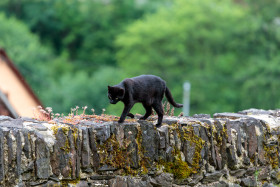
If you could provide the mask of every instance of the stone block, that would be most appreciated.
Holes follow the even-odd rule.
[[[36,170],[36,174],[39,179],[48,179],[50,175],[50,154],[49,149],[44,140],[40,138],[37,138],[35,141],[35,146],[36,158],[35,165]]]
[[[227,163],[229,168],[235,170],[233,169],[237,169],[236,166],[237,168],[236,164],[237,166],[237,157],[235,152],[234,147],[235,146],[231,145],[227,148],[227,155],[228,161]]]
[[[54,145],[53,149],[53,153],[51,156],[51,164],[53,172],[56,176],[59,176],[60,174],[65,178],[69,178],[71,175],[70,171],[71,169],[69,165],[70,158],[69,157],[70,148],[69,141],[67,136],[62,128],[58,128],[56,133],[55,135],[56,139],[56,143]]]
[[[92,128],[88,128],[89,139],[89,143],[92,155],[91,157],[92,159],[92,165],[95,170],[98,168],[99,168],[100,164],[100,160],[99,155],[97,149],[96,137],[96,133],[95,133],[96,131]]]
[[[246,126],[246,130],[248,146],[248,154],[249,158],[254,158],[256,151],[257,153],[258,144],[256,130],[256,126],[255,128],[257,121],[255,120],[249,119],[248,121],[247,119]]]
[[[82,127],[84,128],[81,128],[82,133],[81,146],[81,167],[84,168],[89,168],[90,166],[90,157],[91,153],[90,152],[89,139],[88,128]]]
[[[24,141],[24,145],[22,151],[24,152],[25,156],[27,159],[31,158],[31,147],[30,138],[29,140],[30,135],[29,131],[25,130],[23,130],[22,133],[23,133]]]
[[[109,183],[108,183],[110,187],[128,187],[127,178],[128,177],[123,177],[117,176],[116,178],[109,180]]]
[[[216,152],[215,147],[213,133],[214,135],[213,130],[214,132],[213,127],[214,129],[213,124],[211,124],[210,127],[210,133],[212,136],[210,138],[210,152],[209,163],[215,167],[217,167],[216,154]]]
[[[202,179],[202,183],[210,183],[215,182],[220,180],[220,179],[224,174],[224,172],[220,171],[215,171],[217,172],[210,173],[206,173],[203,180]]]
[[[157,129],[159,133],[159,148],[161,149],[165,149],[168,145],[169,147],[169,130],[168,126],[164,125],[162,126],[161,127]]]
[[[148,160],[149,165],[151,165],[153,161],[157,159],[158,155],[158,147],[159,143],[156,137],[156,132],[155,127],[153,124],[153,123],[141,120],[139,122],[141,130],[142,146],[144,152],[144,156],[149,159]]]
[[[13,121],[13,118],[12,118],[8,116],[0,116],[0,123],[7,121]]]
[[[263,180],[267,180],[268,177],[270,177],[270,169],[267,165],[267,167],[258,168],[259,173],[258,171],[257,176],[258,180],[262,181]]]
[[[215,151],[216,159],[217,169],[220,170],[223,168],[222,162],[222,158],[218,148],[219,147],[215,146]]]
[[[243,177],[246,173],[246,170],[244,169],[239,169],[235,170],[232,170],[230,171],[230,175],[235,177],[239,178]]]
[[[228,138],[228,142],[232,144],[235,144],[236,146],[237,155],[240,156],[241,156],[242,152],[242,138],[241,129],[244,128],[244,124],[242,120],[235,120],[231,121],[228,121],[226,124],[227,134]],[[232,132],[233,132],[232,129],[234,129],[235,134],[234,141],[236,142],[231,142],[233,141]]]
[[[16,177],[19,177],[21,175],[22,169],[21,165],[22,147],[22,143],[21,132],[17,130],[16,133],[15,138],[16,136]]]
[[[4,162],[4,135],[2,129],[0,129],[0,181],[2,181],[3,180],[5,176],[4,169],[5,169]]]
[[[80,177],[81,163],[82,147],[82,133],[81,129],[78,128],[77,134],[76,145],[77,160],[76,163],[76,177],[78,178]]]
[[[93,124],[92,127],[96,132],[96,141],[100,144],[104,143],[111,135],[111,128],[112,124],[110,123],[105,123],[103,124]]]
[[[173,155],[174,148],[173,148],[169,146],[170,147],[167,147],[165,154],[166,158],[165,156],[167,162],[173,162],[174,160],[174,153]]]
[[[0,127],[2,128],[6,127],[10,129],[22,129],[23,127],[23,123],[22,119],[12,119],[14,120],[9,121],[11,120],[5,120],[1,122],[0,123]]]
[[[156,181],[158,186],[167,186],[165,187],[169,186],[173,186],[172,185],[174,181],[174,179],[173,174],[167,173],[162,173],[154,178]]]
[[[249,177],[241,179],[241,186],[248,187],[257,187],[257,180],[256,182],[255,177]]]
[[[196,148],[196,144],[194,142],[187,140],[185,141],[184,142],[183,147],[183,151],[185,158],[186,162],[191,165],[195,164],[194,163],[193,161],[195,154]]]
[[[76,132],[72,132],[74,131],[71,129],[69,129],[67,137],[69,142],[69,151],[68,155],[69,159],[69,164],[71,177],[72,179],[76,179],[78,177],[76,176],[77,170],[77,154],[75,142],[77,137],[76,138],[77,134],[77,129],[76,128]],[[73,134],[73,133],[76,133],[75,137]]]

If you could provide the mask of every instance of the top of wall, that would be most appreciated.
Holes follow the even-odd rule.
[[[104,115],[98,116],[77,116],[58,118],[48,122],[27,118],[14,119],[4,116],[0,116],[0,184],[8,186],[23,184],[28,186],[38,184],[57,184],[74,183],[80,180],[88,184],[99,184],[102,180],[105,186],[110,186],[127,184],[151,186],[170,186],[174,184],[186,186],[203,185],[213,186],[225,184],[235,184],[243,186],[257,186],[266,183],[280,184],[280,159],[279,155],[280,115],[280,110],[263,110],[252,109],[234,113],[217,113],[212,116],[201,114],[190,117],[177,117],[165,116],[162,127],[155,128],[157,117],[153,116],[146,121],[135,119],[128,119],[122,124],[116,123],[117,117]]]

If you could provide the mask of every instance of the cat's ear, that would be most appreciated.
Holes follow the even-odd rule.
[[[112,87],[108,85],[108,90],[112,89],[110,88]]]

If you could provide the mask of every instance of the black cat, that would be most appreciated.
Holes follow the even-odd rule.
[[[124,109],[120,118],[118,122],[121,123],[124,121],[126,116],[133,117],[133,114],[129,113],[134,104],[139,102],[143,105],[146,110],[146,114],[139,120],[144,120],[148,118],[152,113],[152,107],[157,112],[158,116],[158,122],[156,126],[160,127],[162,122],[164,111],[163,112],[162,100],[165,93],[167,99],[172,106],[179,108],[184,106],[181,104],[177,104],[174,100],[169,89],[166,87],[166,82],[159,77],[152,75],[141,75],[141,76],[125,79],[117,85],[113,86],[108,86],[108,97],[111,104],[115,104],[121,100],[124,104]]]

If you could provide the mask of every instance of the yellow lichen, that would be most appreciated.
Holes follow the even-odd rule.
[[[199,168],[199,162],[201,158],[200,151],[201,153],[202,148],[205,143],[205,141],[201,138],[194,134],[193,126],[189,125],[182,128],[183,132],[183,139],[184,141],[188,141],[193,144],[195,145],[195,150],[193,159],[192,168],[192,172],[195,173],[196,173]]]
[[[77,179],[62,179],[61,182],[61,186],[64,186],[62,187],[67,186],[69,185],[67,184],[78,184],[80,182],[80,178],[75,178]]]
[[[160,160],[158,164],[158,167],[159,169],[162,165],[165,172],[172,173],[176,179],[182,179],[186,178],[192,173],[192,169],[190,168],[186,162],[182,161],[181,156],[176,154],[175,159],[173,162],[165,162],[164,160]]]
[[[67,135],[70,128],[71,127],[60,125],[54,125],[50,128],[53,130],[53,134],[56,135],[58,131],[59,128],[61,128],[64,134]]]
[[[277,145],[268,146],[264,145],[264,149],[265,153],[264,155],[265,157],[271,165],[273,169],[278,168],[279,163],[278,156],[278,152]]]
[[[114,134],[106,140],[102,145],[98,144],[97,147],[100,158],[100,162],[102,166],[103,165],[106,164],[119,169],[124,169],[127,175],[128,174],[136,174],[136,171],[131,168],[130,165],[131,162],[130,157],[131,151],[127,150],[129,145],[132,141],[127,140],[124,142],[122,146],[121,146],[117,140],[115,135]]]
[[[71,158],[69,158],[68,165],[70,166],[69,169],[70,167],[69,176],[71,179],[72,175],[72,162]]]
[[[61,149],[68,153],[70,152],[70,147],[68,138],[66,136],[65,145],[62,147],[59,148]]]
[[[182,128],[177,124],[173,124],[171,127],[172,131],[177,133],[181,141],[182,142],[189,141],[191,144],[195,146],[194,156],[192,161],[192,165],[188,165],[187,162],[183,161],[181,157],[181,153],[174,144],[172,154],[174,157],[174,161],[172,162],[167,162],[161,159],[158,163],[158,169],[162,168],[166,172],[172,173],[176,179],[182,179],[186,178],[190,175],[198,172],[199,168],[199,163],[201,159],[201,157],[200,153],[204,144],[205,144],[205,141],[201,139],[201,138],[194,134],[194,130],[192,125],[183,126]]]
[[[138,147],[139,163],[138,163],[140,166],[142,175],[143,174],[147,174],[148,172],[149,162],[149,158],[145,157],[144,154],[145,150],[144,149],[141,145],[142,145],[142,132],[140,127],[138,126],[137,125],[138,134],[137,132],[136,142]]]

